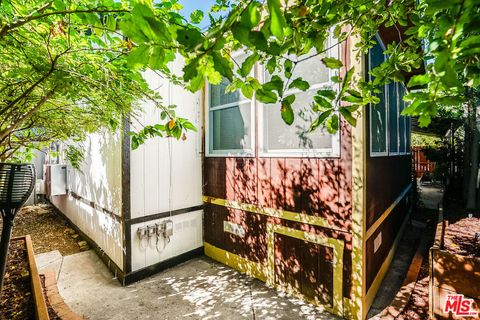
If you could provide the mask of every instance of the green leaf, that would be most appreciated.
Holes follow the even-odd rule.
[[[342,67],[343,65],[343,63],[339,60],[334,58],[328,57],[324,58],[323,57],[322,61],[327,68],[334,69],[338,69]]]
[[[287,104],[292,105],[296,99],[296,97],[293,93],[292,95],[287,95],[289,96],[284,97],[283,101],[286,103],[289,103]]]
[[[348,108],[342,107],[338,109],[341,115],[342,115],[344,119],[346,119],[349,124],[353,126],[356,126],[357,120],[352,114],[350,110]]]
[[[181,29],[177,31],[177,40],[180,44],[185,46],[188,48],[193,48],[204,41],[203,37],[201,33],[198,29],[193,28],[189,28],[187,29]]]
[[[445,74],[441,79],[443,84],[448,87],[452,88],[457,87],[461,87],[462,85],[461,81],[458,80],[458,78],[457,74],[453,69],[453,67],[449,64],[448,63],[445,67]]]
[[[333,108],[332,102],[329,100],[328,100],[322,96],[318,95],[316,95],[315,97],[314,95],[314,100],[316,109],[321,110],[323,111],[328,110]]]
[[[267,82],[262,86],[264,90],[269,91],[273,91],[273,90],[277,91],[279,95],[282,95],[283,93],[283,87],[284,83],[282,79],[277,75],[274,75],[269,82]]]
[[[245,83],[241,88],[242,93],[246,98],[251,99],[253,95],[254,90],[253,89],[251,85],[247,83]]]
[[[420,127],[427,127],[431,122],[431,117],[428,115],[422,115],[418,117],[418,123]]]
[[[286,59],[284,63],[284,73],[285,77],[290,78],[292,75],[293,65],[291,60],[287,59]]]
[[[212,56],[215,70],[219,72],[219,73],[230,81],[234,80],[233,79],[233,73],[232,69],[233,65],[231,61],[224,57],[218,52],[214,51],[213,53],[212,51]]]
[[[324,122],[330,115],[333,111],[334,110],[328,110],[323,112],[322,112],[318,118],[310,125],[309,132],[312,132],[316,130],[319,126],[324,124]]]
[[[296,88],[301,89],[299,90],[305,91],[309,89],[311,85],[300,77],[295,79],[294,79],[290,85],[289,84],[289,89]]]
[[[193,24],[198,24],[203,20],[204,16],[204,12],[202,10],[198,10],[198,9],[194,11],[190,14],[190,19]]]
[[[249,28],[240,23],[237,24],[232,27],[232,33],[235,39],[239,41],[242,44],[250,48],[253,44],[251,40],[250,41],[250,36],[251,32]]]
[[[341,97],[343,96],[346,91],[347,90],[349,89],[351,80],[352,80],[353,75],[354,71],[354,67],[353,67],[347,71],[343,80],[341,89],[339,95]]]
[[[259,57],[260,56],[256,53],[254,53],[248,57],[242,64],[240,71],[240,75],[244,77],[246,77],[250,72],[254,64],[258,61]]]
[[[334,100],[336,97],[336,92],[334,90],[330,89],[322,89],[317,91],[317,94],[326,98],[330,100]]]
[[[277,95],[272,91],[267,91],[263,89],[258,89],[256,92],[256,99],[261,102],[267,104],[269,104],[277,102]]]
[[[281,116],[284,121],[287,125],[291,125],[294,121],[294,112],[292,107],[288,100],[284,100],[283,102],[282,100],[281,112]]]
[[[271,57],[267,62],[266,68],[269,74],[273,74],[275,72],[276,64],[277,61],[275,57]]]
[[[251,29],[259,24],[261,17],[260,10],[261,6],[259,2],[252,1],[244,12],[241,17],[241,23]]]
[[[268,8],[270,15],[270,30],[273,35],[278,39],[282,39],[284,35],[284,31],[283,30],[286,26],[286,21],[283,13],[281,9],[283,6],[281,5],[279,0],[267,0]]]
[[[195,132],[197,132],[197,128],[190,122],[189,121],[185,121],[184,123],[183,121],[183,127],[186,129],[191,130]]]
[[[344,96],[342,97],[342,101],[348,102],[351,103],[362,103],[363,101],[363,99],[361,98],[355,97],[357,96],[347,95],[349,96]]]
[[[116,30],[116,20],[114,16],[112,15],[108,15],[106,19],[106,27],[110,30]]]
[[[341,83],[341,80],[339,76],[337,75],[331,77],[331,81],[335,83]]]
[[[337,114],[333,114],[327,121],[326,126],[327,130],[330,134],[334,134],[338,131],[339,125],[339,119]]]
[[[423,74],[421,75],[416,75],[412,77],[409,81],[407,85],[408,88],[419,86],[423,86],[429,83],[430,81],[430,76],[429,78],[428,74]]]
[[[141,46],[136,47],[128,54],[127,61],[128,66],[134,69],[145,67],[147,65],[149,58],[149,46],[145,45],[141,45]]]
[[[193,79],[198,74],[198,70],[197,70],[199,63],[199,58],[196,58],[192,60],[183,67],[184,77],[183,75],[184,80],[188,82],[189,81]]]

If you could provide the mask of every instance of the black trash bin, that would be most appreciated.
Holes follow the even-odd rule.
[[[6,265],[9,245],[13,223],[15,216],[18,211],[28,199],[32,192],[35,184],[35,169],[33,164],[24,164],[0,163],[0,211],[2,218],[3,225],[0,243],[0,296],[3,285],[3,281]]]

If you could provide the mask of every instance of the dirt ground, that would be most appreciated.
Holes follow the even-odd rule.
[[[78,242],[82,240],[70,227],[68,223],[57,211],[53,206],[45,204],[40,204],[35,206],[27,206],[23,208],[18,213],[14,220],[14,224],[12,237],[26,235],[31,235],[35,254],[47,252],[58,249],[63,256],[77,253],[81,251]],[[0,218],[0,226],[3,224]]]
[[[429,271],[428,250],[423,258],[422,265],[419,272],[415,286],[414,290],[411,295],[410,299],[402,312],[396,319],[401,320],[424,320],[428,319],[428,311],[429,307],[428,303],[429,275]]]
[[[470,257],[480,257],[480,239],[476,239],[475,235],[480,235],[480,218],[473,217],[469,218],[467,217],[456,221],[452,221],[445,230],[444,245],[445,248],[448,252]]]
[[[4,285],[0,301],[0,319],[23,320],[34,320],[34,313],[33,300],[31,292],[27,258],[27,253],[24,240],[11,241],[7,263],[7,267],[4,280]]]

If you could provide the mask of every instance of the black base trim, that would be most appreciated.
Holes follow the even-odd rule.
[[[55,207],[58,213],[60,213],[65,220],[67,220],[69,224],[89,245],[96,253],[108,268],[114,275],[118,279],[120,283],[124,283],[124,273],[121,269],[98,245],[95,241],[94,241],[87,235],[77,226],[54,204],[50,201],[49,201],[51,205]]]
[[[130,225],[146,222],[153,220],[164,218],[166,217],[178,215],[190,212],[197,211],[204,209],[204,205],[199,205],[197,206],[196,206],[169,211],[164,212],[146,216],[134,218],[129,220],[126,221],[128,221]]]
[[[204,246],[198,248],[160,262],[145,268],[143,268],[125,275],[123,281],[123,285],[125,286],[138,281],[155,274],[161,271],[175,266],[181,263],[185,262],[194,258],[199,257],[204,255]]]

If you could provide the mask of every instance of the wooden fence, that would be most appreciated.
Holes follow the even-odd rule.
[[[417,177],[417,178],[422,176],[425,172],[430,172],[431,174],[435,168],[435,162],[428,160],[423,151],[423,147],[412,147],[412,158],[413,166],[414,166]]]

